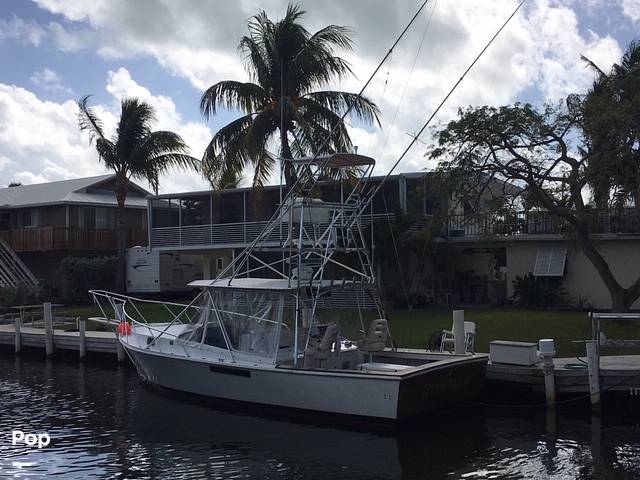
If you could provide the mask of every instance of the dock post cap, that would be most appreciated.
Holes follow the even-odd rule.
[[[549,356],[553,357],[556,353],[554,339],[539,339],[539,352],[541,356]]]

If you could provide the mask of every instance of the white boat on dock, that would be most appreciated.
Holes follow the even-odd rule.
[[[305,188],[291,189],[261,235],[216,279],[195,281],[189,285],[201,291],[189,305],[167,307],[166,319],[144,317],[145,308],[131,297],[100,291],[92,292],[98,305],[112,307],[121,323],[119,340],[144,380],[152,384],[180,391],[234,401],[336,414],[398,420],[471,398],[481,391],[488,356],[469,353],[461,355],[396,350],[386,316],[376,290],[377,283],[362,218],[375,192],[366,186],[375,161],[358,154],[335,154],[325,157],[290,161],[309,175]],[[341,188],[340,202],[325,202],[310,196],[314,185],[329,168],[338,174]],[[276,229],[286,232],[285,240],[274,246],[271,237]],[[375,312],[366,326],[365,311]],[[362,173],[354,182],[353,170]]]

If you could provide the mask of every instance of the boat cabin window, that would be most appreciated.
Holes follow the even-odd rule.
[[[227,348],[227,341],[232,351],[249,354],[253,357],[258,357],[258,361],[275,361],[279,346],[279,340],[282,327],[284,304],[284,295],[278,292],[262,291],[244,291],[228,289],[212,289],[203,296],[204,300],[200,311],[199,328],[206,325],[203,343],[214,347]]]

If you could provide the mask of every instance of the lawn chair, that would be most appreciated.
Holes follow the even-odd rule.
[[[465,352],[469,353],[473,353],[474,349],[474,343],[476,331],[476,325],[474,322],[466,321],[464,323],[464,338]],[[455,340],[452,326],[452,330],[442,330],[442,337],[440,347],[441,352],[454,350]]]

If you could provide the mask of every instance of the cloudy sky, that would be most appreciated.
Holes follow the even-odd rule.
[[[122,97],[135,96],[145,99],[157,109],[157,128],[174,130],[184,137],[198,158],[216,130],[237,116],[237,112],[222,112],[207,123],[197,110],[202,90],[223,79],[248,79],[236,43],[246,31],[246,20],[263,8],[273,18],[279,18],[286,8],[287,0],[91,0],[3,0],[0,4],[0,187],[16,180],[25,184],[105,173],[87,137],[78,131],[75,100],[88,93],[108,127],[114,124]],[[453,118],[458,107],[473,104],[503,104],[517,101],[539,103],[586,90],[593,78],[578,58],[583,53],[605,70],[620,57],[627,44],[638,35],[640,0],[529,0],[449,101],[436,120],[441,123]],[[352,137],[360,152],[378,158],[378,173],[384,173],[411,139],[408,134],[415,132],[477,53],[516,6],[515,0],[432,0],[365,93],[382,107],[382,129],[351,128]],[[350,26],[355,32],[356,51],[347,55],[356,76],[332,87],[357,92],[417,8],[422,0],[302,0],[308,29],[314,31],[330,23]],[[161,191],[168,192],[207,188],[207,183],[195,173],[175,172],[162,178]],[[427,167],[424,159],[425,145],[419,144],[399,167],[399,171],[414,171]]]

